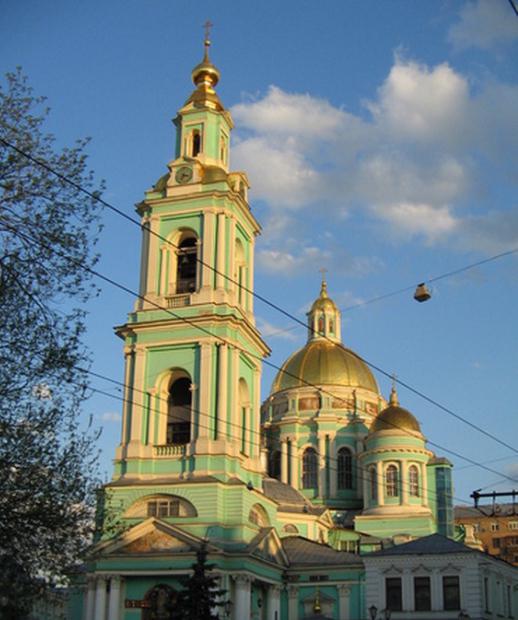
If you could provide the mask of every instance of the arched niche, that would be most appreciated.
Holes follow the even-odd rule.
[[[128,518],[144,518],[153,517],[157,518],[178,517],[197,517],[197,511],[194,505],[186,499],[172,494],[154,494],[140,498],[127,509],[124,516]]]

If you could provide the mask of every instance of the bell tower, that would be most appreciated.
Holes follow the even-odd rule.
[[[136,211],[141,215],[143,232],[139,297],[126,323],[116,329],[124,340],[126,389],[121,442],[116,454],[114,478],[137,479],[169,478],[187,480],[211,476],[223,481],[237,477],[246,483],[259,484],[262,471],[259,436],[261,359],[270,352],[255,327],[253,311],[254,244],[260,228],[247,202],[248,181],[245,173],[229,171],[229,143],[233,122],[215,90],[221,74],[209,59],[210,40],[206,34],[203,60],[191,71],[195,88],[175,118],[176,138],[174,158],[168,165],[168,170],[146,194]]]

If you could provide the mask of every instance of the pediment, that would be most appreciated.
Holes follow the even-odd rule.
[[[125,532],[114,540],[104,542],[97,546],[94,552],[103,556],[129,554],[186,553],[195,553],[200,547],[203,541],[199,538],[177,527],[154,518],[150,518]],[[208,551],[213,552],[219,550],[214,545],[208,545]]]
[[[276,532],[273,528],[264,528],[251,542],[249,546],[249,550],[254,556],[277,564],[283,566],[288,566],[288,560],[280,539]]]

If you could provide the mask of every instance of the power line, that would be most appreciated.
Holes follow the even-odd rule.
[[[114,286],[166,312],[175,318],[185,322],[224,343],[230,344],[249,356],[255,358],[269,366],[294,378],[308,386],[316,389],[321,393],[336,396],[320,387],[314,385],[259,356],[239,347],[214,334],[205,328],[184,317],[180,316],[166,308],[93,269],[84,265],[72,257],[60,252],[61,256],[66,259],[74,261],[76,265],[86,270],[93,275]],[[79,191],[96,200],[125,219],[141,227],[140,223],[103,199],[96,192],[91,192],[66,176],[54,170],[51,166],[35,158],[6,140],[0,136],[1,142],[36,164],[42,167],[63,181],[70,184]],[[512,446],[436,401],[410,385],[399,378],[395,381],[416,395],[503,446],[518,454],[518,450]],[[260,300],[293,320],[307,329],[309,327],[295,316],[214,268],[197,257],[198,262],[223,276],[235,285],[252,294]],[[388,378],[394,379],[392,374],[355,353],[345,348],[342,343],[337,343],[326,336],[321,336],[332,344],[338,346],[352,354],[360,361],[366,364]],[[459,273],[475,266],[513,253],[518,251],[515,249],[478,262],[431,279],[430,282]],[[154,231],[147,229],[151,233],[167,243],[178,249],[176,245]],[[58,252],[55,248],[47,246],[39,239],[31,239],[51,251]],[[17,230],[4,223],[13,233],[23,237],[24,235]],[[316,333],[314,329],[309,325],[310,332]]]

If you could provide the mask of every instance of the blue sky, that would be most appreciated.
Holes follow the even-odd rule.
[[[236,120],[230,167],[247,171],[251,181],[251,206],[264,228],[256,256],[256,290],[300,318],[318,291],[321,266],[327,268],[330,293],[343,309],[343,342],[368,360],[518,449],[518,407],[514,391],[518,381],[518,332],[516,321],[518,266],[516,255],[434,283],[432,301],[417,305],[409,292],[354,308],[347,308],[518,246],[518,21],[507,0],[439,1],[213,2],[184,3],[160,0],[17,2],[0,0],[0,68],[3,73],[21,64],[38,94],[47,94],[52,111],[49,126],[61,145],[91,135],[90,165],[107,183],[106,199],[130,214],[146,189],[161,176],[174,151],[172,119],[191,91],[190,70],[201,60],[204,20],[213,21],[211,57],[223,74],[217,92]],[[505,475],[518,475],[518,455],[470,428],[402,387],[399,400],[420,419],[424,433],[434,442],[486,464]],[[90,304],[88,341],[97,371],[122,381],[122,348],[111,327],[123,323],[134,302],[129,296],[104,286],[101,296]],[[138,228],[106,212],[99,270],[131,288],[137,287],[140,245]],[[257,321],[273,351],[270,360],[278,365],[305,340],[305,331],[256,301]],[[102,469],[107,472],[119,436],[120,402],[96,394],[85,406],[101,426]],[[511,480],[498,485],[499,477],[450,456],[455,465],[456,497],[467,498],[475,488],[512,488]],[[275,371],[265,368],[262,392],[266,397]],[[381,390],[388,396],[390,380],[377,373]],[[94,386],[120,396],[116,389],[96,379]]]

